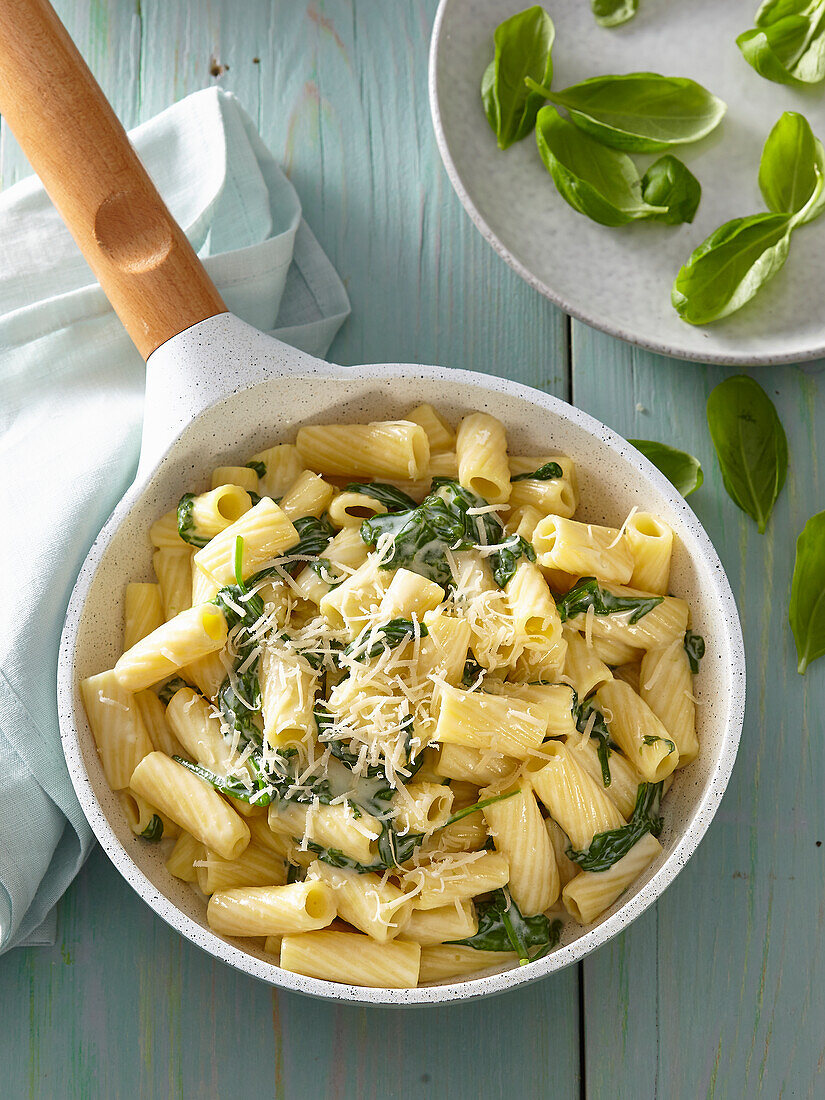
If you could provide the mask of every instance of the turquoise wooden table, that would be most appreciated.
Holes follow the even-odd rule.
[[[809,514],[825,507],[818,448],[825,412],[823,364],[760,370],[755,375],[774,398],[791,440],[790,476],[765,537],[724,495],[704,423],[704,398],[727,371],[656,358],[574,323],[520,282],[477,235],[449,186],[433,140],[426,94],[427,48],[436,0],[58,0],[58,9],[127,127],[216,80],[240,97],[299,190],[308,220],[347,283],[354,311],[331,351],[337,362],[420,361],[503,374],[573,401],[627,436],[664,439],[702,457],[707,482],[691,501],[718,548],[738,599],[748,648],[749,702],[739,759],[721,809],[695,857],[653,911],[581,965],[523,990],[466,1006],[402,1011],[337,1007],[270,990],[212,960],[169,929],[133,893],[98,850],[60,906],[57,946],[14,951],[0,960],[0,1097],[138,1097],[416,1098],[579,1097],[683,1098],[825,1096],[825,736],[825,660],[798,678],[786,613],[795,536]],[[8,132],[2,134],[2,181],[5,186],[29,171]]]

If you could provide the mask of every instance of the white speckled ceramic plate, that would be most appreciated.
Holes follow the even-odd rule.
[[[729,111],[717,131],[701,142],[674,150],[701,181],[704,194],[693,224],[674,227],[641,223],[617,229],[604,228],[574,211],[560,198],[538,155],[533,136],[501,153],[482,110],[479,87],[483,70],[492,56],[493,31],[500,21],[530,5],[528,0],[442,0],[436,18],[430,60],[430,101],[439,148],[453,187],[484,238],[528,283],[572,315],[604,331],[666,355],[734,365],[800,361],[825,356],[825,319],[822,308],[822,288],[825,283],[825,219],[795,233],[786,267],[748,306],[722,322],[696,328],[680,320],[669,300],[674,276],[691,251],[718,226],[732,217],[765,211],[756,180],[763,141],[783,110],[802,111],[819,137],[825,140],[825,98],[822,87],[800,90],[766,82],[744,61],[735,44],[736,35],[750,26],[758,0],[640,0],[638,16],[622,28],[602,29],[594,22],[588,0],[545,0],[556,27],[553,86],[559,89],[591,76],[644,70],[692,77],[726,101]],[[656,157],[639,157],[642,169]]]

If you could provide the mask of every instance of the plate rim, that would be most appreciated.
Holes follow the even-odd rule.
[[[825,335],[822,343],[803,352],[714,354],[680,348],[668,343],[634,335],[575,306],[536,275],[516,257],[492,229],[471,198],[454,162],[443,127],[439,99],[437,63],[444,36],[442,32],[446,12],[455,0],[439,0],[431,35],[428,62],[428,94],[431,117],[439,154],[451,185],[478,232],[500,258],[510,266],[523,281],[570,316],[596,330],[652,353],[686,362],[727,366],[771,366],[792,365],[825,358]]]

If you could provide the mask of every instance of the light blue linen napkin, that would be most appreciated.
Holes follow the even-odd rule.
[[[0,194],[0,652],[0,952],[17,945],[54,942],[54,906],[81,867],[93,837],[74,794],[61,751],[56,704],[56,671],[59,637],[72,585],[90,544],[134,476],[138,457],[144,392],[144,366],[38,181],[31,177]],[[197,249],[230,309],[248,322],[321,357],[350,310],[344,287],[302,217],[298,196],[262,142],[249,117],[231,95],[212,89],[190,96],[132,132],[132,140],[175,217]]]

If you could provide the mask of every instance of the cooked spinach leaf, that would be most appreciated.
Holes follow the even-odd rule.
[[[139,834],[142,838],[152,842],[159,842],[163,837],[163,821],[157,814],[153,814],[145,829]]]
[[[701,187],[697,179],[679,159],[670,154],[666,154],[651,165],[642,177],[641,192],[643,200],[652,206],[666,207],[666,213],[651,215],[649,219],[671,225],[692,222],[701,199]]]
[[[650,205],[642,199],[641,180],[633,161],[623,152],[608,147],[591,137],[571,122],[562,118],[553,106],[547,105],[539,111],[536,122],[536,135],[539,153],[561,196],[574,209],[601,224],[612,227],[619,226],[654,215],[667,213],[667,207]]]
[[[590,737],[597,741],[597,754],[601,769],[603,786],[607,788],[611,785],[612,779],[609,762],[610,754],[619,747],[611,740],[604,716],[591,700],[586,700],[579,704],[574,701],[573,712],[578,730],[583,733],[587,728],[592,714],[596,716],[590,729]]]
[[[258,595],[248,596],[247,587],[253,582],[249,580],[243,587],[237,584],[225,586],[218,591],[212,602],[222,609],[228,627],[230,631],[241,623],[247,627],[255,623],[264,613],[264,606],[262,598]]]
[[[358,483],[352,483],[346,486],[344,492],[360,493],[379,501],[390,513],[407,510],[416,507],[416,501],[406,493],[392,485],[376,482],[368,484]]]
[[[536,559],[536,554],[532,545],[520,535],[511,535],[504,540],[496,551],[489,556],[489,562],[492,570],[493,578],[498,587],[503,588],[514,576],[521,558],[524,557],[533,563]]]
[[[651,746],[659,742],[661,742],[667,746],[669,746],[667,756],[676,751],[676,745],[672,740],[656,735],[645,735],[643,738],[643,744],[646,746]]]
[[[659,814],[663,782],[654,784],[643,783],[638,786],[636,803],[630,822],[623,827],[596,834],[586,851],[577,851],[569,847],[565,853],[585,871],[605,872],[627,854],[648,831],[657,837],[661,832],[662,820]]]
[[[804,675],[809,664],[825,654],[825,512],[820,512],[809,519],[798,538],[791,590],[789,617],[798,655],[798,672]]]
[[[480,951],[512,951],[517,952],[521,966],[531,961],[530,950],[534,948],[541,949],[539,954],[533,954],[533,960],[556,946],[561,938],[561,920],[550,921],[544,914],[524,918],[516,904],[504,888],[491,893],[489,899],[478,904],[478,932],[473,936],[453,943],[468,946]]]
[[[337,532],[326,516],[319,517],[307,516],[293,520],[293,524],[300,536],[299,542],[287,550],[285,554],[312,557],[320,555],[326,548]]]
[[[178,676],[174,676],[164,684],[157,692],[159,698],[164,705],[168,705],[174,695],[183,688],[188,688],[192,686]],[[193,688],[192,690],[198,690]]]
[[[472,653],[468,653],[465,663],[462,675],[462,683],[464,687],[470,687],[477,682],[479,676],[483,676],[485,671],[483,667],[476,661]]]
[[[647,71],[627,74],[596,76],[557,92],[548,88],[532,87],[556,106],[564,107],[576,127],[602,144],[627,153],[650,153],[668,150],[671,146],[696,141],[710,133],[720,122],[726,111],[726,105],[702,86],[688,78],[668,77]]]
[[[520,792],[519,788],[506,793],[481,800],[471,805],[464,807],[451,815],[445,823],[444,828],[478,811],[482,810],[486,807],[513,797]]]
[[[703,482],[703,472],[698,459],[687,453],[656,441],[636,439],[627,440],[659,469],[681,494],[686,497],[699,488]]]
[[[719,461],[725,488],[732,500],[756,521],[760,533],[764,533],[775,502],[784,484],[787,472],[788,452],[786,435],[773,403],[759,384],[749,376],[737,375],[728,378],[714,388],[707,401],[707,418],[711,436]]]
[[[531,77],[543,86],[549,86],[552,79],[552,50],[555,34],[552,20],[540,6],[534,6],[503,21],[496,29],[494,36],[494,57],[485,70],[481,86],[481,97],[487,119],[496,136],[499,148],[503,150],[526,136],[534,127],[536,115],[543,101],[543,96],[529,90],[525,84],[525,77]]]
[[[585,611],[592,606],[595,614],[602,616],[615,613],[632,612],[628,621],[632,626],[664,600],[662,596],[625,596],[615,595],[601,586],[595,577],[584,577],[573,588],[556,602],[562,623]]]
[[[308,563],[309,568],[313,572],[325,583],[329,584],[330,591],[337,587],[343,582],[343,578],[336,572],[330,559],[322,556],[316,560]]]
[[[259,478],[263,478],[266,474],[267,468],[264,462],[257,460],[252,460],[244,464],[246,468],[253,470]]]
[[[684,642],[684,647],[688,657],[691,671],[694,675],[699,673],[699,664],[705,653],[705,645],[704,638],[700,635],[688,630],[685,635]]]
[[[210,541],[210,537],[198,532],[193,516],[193,506],[195,495],[191,493],[186,493],[181,497],[177,507],[177,521],[178,533],[181,539],[195,547],[202,548]]]
[[[536,471],[522,473],[511,477],[511,482],[513,483],[525,480],[549,480],[563,477],[563,471],[561,466],[557,463],[553,461],[549,461],[535,470]]]
[[[360,529],[363,541],[373,546],[382,535],[390,535],[392,539],[392,554],[381,562],[381,568],[389,570],[405,567],[445,587],[453,581],[445,550],[467,550],[478,544],[491,545],[498,544],[503,534],[503,526],[493,513],[469,514],[472,509],[486,506],[484,500],[462,487],[455,479],[433,478],[431,493],[416,507],[400,513],[377,515],[364,520]]]
[[[268,805],[272,800],[269,794],[264,788],[264,784],[257,784],[250,790],[238,777],[228,776],[220,776],[206,768],[186,759],[176,755],[173,759],[203,780],[222,793],[242,801],[264,806]]]
[[[415,622],[401,618],[396,618],[377,628],[368,627],[354,640],[345,647],[344,653],[347,657],[355,655],[355,659],[364,661],[377,657],[387,648],[395,648],[415,636],[417,630],[419,637],[426,637],[429,632],[423,622]],[[366,650],[362,649],[368,639],[372,639]]]

